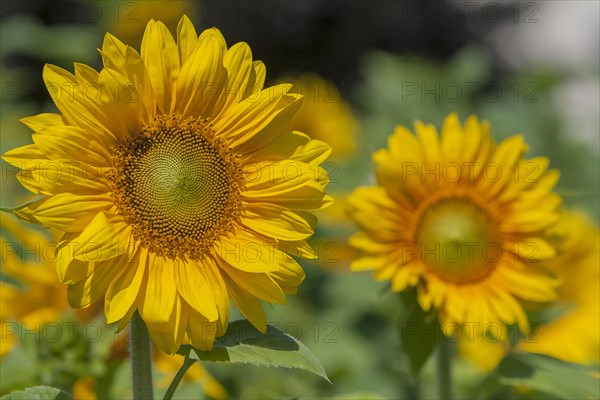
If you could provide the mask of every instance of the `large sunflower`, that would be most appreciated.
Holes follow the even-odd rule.
[[[21,168],[18,178],[27,189],[44,196],[16,213],[23,218],[49,227],[63,233],[57,249],[57,267],[60,280],[69,285],[68,298],[73,308],[85,307],[104,296],[106,321],[124,326],[137,309],[158,346],[165,352],[173,353],[186,336],[196,348],[210,349],[215,338],[226,331],[230,298],[257,328],[264,331],[266,320],[260,301],[284,303],[286,293],[294,293],[304,277],[303,269],[286,253],[304,257],[315,257],[305,240],[313,233],[315,221],[308,211],[322,208],[331,202],[324,190],[329,178],[319,165],[330,154],[330,147],[301,133],[283,129],[300,105],[301,96],[291,93],[292,85],[284,84],[262,89],[266,72],[263,62],[253,60],[248,44],[238,43],[228,49],[221,33],[213,27],[198,36],[187,16],[178,25],[176,42],[163,23],[150,20],[144,33],[140,53],[107,33],[101,51],[104,67],[100,72],[76,62],[74,74],[50,64],[44,67],[43,78],[60,114],[42,114],[21,120],[34,131],[33,144],[7,152],[3,159]]]
[[[513,136],[496,145],[489,135],[489,125],[471,116],[462,127],[456,115],[452,114],[445,120],[440,138],[434,126],[415,122],[416,137],[405,127],[398,127],[389,139],[389,148],[374,153],[378,186],[358,188],[349,198],[349,215],[363,231],[351,237],[350,243],[367,254],[350,265],[355,270],[375,270],[375,279],[390,280],[393,291],[402,291],[408,286],[417,286],[419,304],[424,310],[436,307],[447,334],[454,334],[456,325],[467,322],[484,324],[491,323],[519,324],[522,329],[527,330],[527,321],[520,301],[545,302],[554,299],[557,281],[536,262],[554,257],[556,250],[542,237],[542,231],[555,223],[559,217],[556,210],[561,198],[551,191],[558,178],[558,171],[548,171],[548,159],[541,157],[525,160],[523,156],[527,148],[521,135]]]

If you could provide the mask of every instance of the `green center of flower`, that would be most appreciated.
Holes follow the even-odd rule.
[[[123,144],[115,153],[115,165],[112,176],[117,207],[119,211],[132,226],[135,235],[154,251],[173,257],[180,255],[201,256],[215,239],[229,229],[239,214],[239,193],[243,183],[237,158],[223,142],[215,136],[211,126],[205,120],[195,119],[182,120],[176,115],[168,117],[162,116],[143,128],[139,135]]]
[[[490,218],[483,209],[468,200],[456,199],[449,199],[434,204],[427,208],[423,213],[416,237],[420,258],[428,269],[446,281],[459,282],[469,282],[478,280],[488,275],[500,256],[501,252],[499,237]]]

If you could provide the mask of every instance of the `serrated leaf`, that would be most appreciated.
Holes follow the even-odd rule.
[[[501,385],[516,387],[525,387],[560,399],[585,399],[600,398],[600,382],[598,378],[598,369],[588,366],[570,363],[543,354],[529,353],[515,350],[508,354],[501,362],[496,371],[498,381]]]
[[[444,338],[437,319],[434,315],[424,311],[420,306],[417,300],[415,291],[411,289],[401,292],[402,311],[399,322],[399,326],[400,338],[404,355],[408,355],[412,374],[416,376],[430,356],[435,348]]]
[[[47,386],[35,386],[18,391],[14,391],[1,397],[0,396],[0,400],[73,400],[73,398],[70,394],[59,389]]]
[[[306,370],[322,377],[330,382],[323,367],[309,349],[296,339],[268,325],[265,334],[261,333],[246,320],[239,320],[230,323],[226,334],[216,340],[212,350],[208,352],[195,349],[190,345],[182,345],[177,353],[183,355],[189,354],[190,359],[196,358],[203,361],[237,363],[250,363],[258,366],[296,368]]]

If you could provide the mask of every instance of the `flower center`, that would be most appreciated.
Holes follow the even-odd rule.
[[[133,228],[134,235],[153,251],[172,258],[178,256],[201,257],[217,237],[227,232],[239,217],[240,202],[239,195],[243,182],[238,158],[215,133],[206,120],[192,118],[185,120],[176,115],[158,117],[135,137],[122,145],[114,154],[114,167],[110,175],[114,185],[113,192],[118,211]]]
[[[477,205],[466,199],[447,199],[430,206],[423,212],[419,226],[416,232],[416,241],[421,259],[428,269],[446,281],[465,283],[480,280],[489,274],[498,260],[501,254],[499,235],[493,227],[493,222],[486,212]]]

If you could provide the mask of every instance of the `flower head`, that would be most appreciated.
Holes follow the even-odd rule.
[[[33,144],[7,152],[3,159],[21,168],[19,179],[24,186],[43,197],[16,212],[21,218],[50,227],[63,234],[57,247],[57,267],[60,280],[69,285],[68,298],[72,307],[85,307],[104,297],[106,321],[124,326],[138,309],[158,347],[172,354],[185,339],[199,349],[210,349],[215,338],[226,331],[230,298],[257,328],[264,331],[266,320],[260,301],[284,303],[286,293],[293,293],[305,277],[302,268],[288,255],[315,257],[305,240],[312,235],[315,221],[309,211],[319,209],[331,203],[324,190],[329,176],[319,165],[330,153],[330,146],[298,132],[287,131],[285,127],[300,105],[301,96],[292,92],[292,85],[283,84],[264,89],[265,67],[261,61],[253,61],[248,45],[240,42],[228,48],[218,29],[208,29],[199,36],[187,16],[178,24],[176,40],[162,23],[150,20],[144,34],[140,53],[107,33],[101,51],[104,68],[99,72],[85,65],[75,64],[75,74],[48,64],[44,69],[44,81],[61,114],[42,114],[22,120],[34,131]]]
[[[416,286],[421,307],[426,310],[436,307],[442,323],[488,322],[517,323],[526,331],[527,325],[521,301],[545,302],[555,298],[556,279],[536,261],[555,257],[555,248],[544,239],[543,232],[560,218],[556,211],[561,199],[551,191],[558,178],[558,172],[547,170],[548,160],[542,157],[526,160],[522,158],[527,148],[521,136],[513,136],[496,145],[489,135],[489,125],[471,116],[463,126],[453,113],[445,120],[440,137],[433,125],[415,124],[416,137],[405,127],[398,127],[390,138],[388,148],[377,151],[374,156],[378,186],[358,188],[349,198],[349,215],[363,231],[354,235],[349,242],[366,254],[351,265],[354,270],[374,270],[376,280],[390,280],[393,291],[402,291],[408,286]]]

